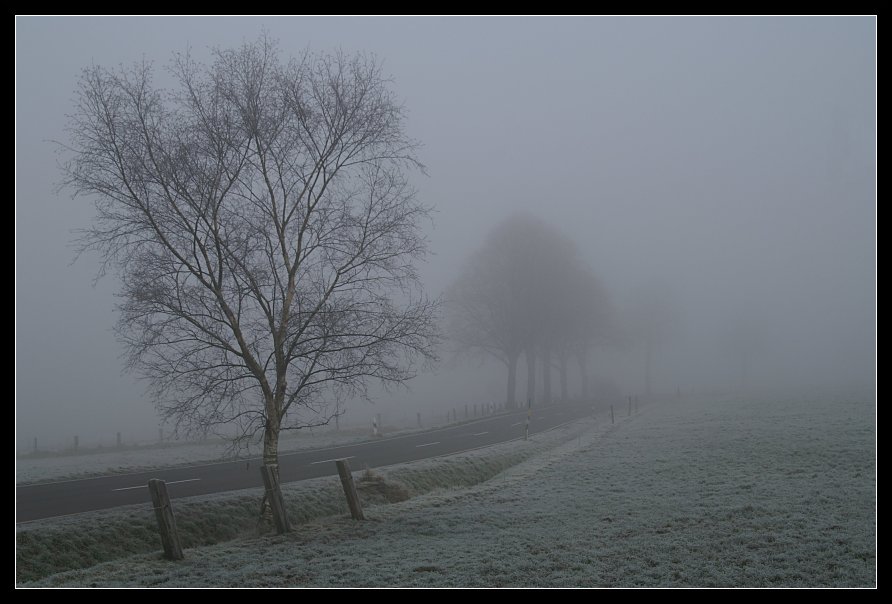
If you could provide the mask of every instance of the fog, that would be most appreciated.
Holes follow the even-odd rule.
[[[412,176],[420,200],[434,208],[433,224],[424,224],[432,256],[419,266],[424,286],[431,297],[443,296],[495,228],[517,213],[538,218],[574,243],[579,258],[608,292],[623,334],[634,334],[644,298],[657,300],[671,318],[654,347],[651,370],[652,396],[719,392],[827,394],[866,397],[876,391],[876,23],[870,18],[37,18],[16,19],[16,446],[62,446],[77,434],[83,443],[113,443],[117,431],[129,442],[157,435],[159,420],[142,382],[123,370],[122,349],[113,332],[118,277],[111,273],[94,283],[101,261],[91,253],[74,260],[74,231],[90,225],[95,211],[88,199],[57,191],[59,151],[80,70],[93,64],[108,66],[149,59],[161,70],[175,52],[191,48],[196,58],[207,59],[209,46],[233,47],[267,30],[286,57],[308,49],[374,52],[408,111],[407,134],[424,144],[419,153],[428,174]],[[506,370],[498,361],[460,352],[446,341],[439,365],[396,390],[371,389],[373,401],[352,400],[343,421],[363,424],[375,413],[431,419],[465,403],[504,402]],[[594,349],[589,361],[592,377],[623,395],[645,393],[645,351],[633,336]],[[522,398],[526,381],[522,362],[516,387]],[[571,394],[578,397],[579,387],[571,369]]]

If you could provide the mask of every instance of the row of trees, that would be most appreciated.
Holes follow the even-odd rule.
[[[508,369],[506,401],[509,408],[517,405],[516,387],[518,366],[521,356],[525,357],[527,368],[527,399],[535,400],[537,367],[541,369],[543,398],[552,399],[552,370],[558,370],[561,401],[569,399],[568,366],[573,358],[578,363],[581,379],[580,391],[583,398],[589,397],[588,358],[593,348],[615,339],[616,330],[613,311],[606,292],[589,268],[582,263],[572,242],[540,220],[529,216],[518,215],[509,219],[494,229],[481,249],[472,255],[459,278],[447,293],[450,333],[459,351],[474,351],[498,358]]]
[[[83,249],[96,251],[121,278],[118,333],[127,348],[129,365],[148,379],[159,411],[179,429],[209,431],[219,427],[245,440],[262,436],[264,465],[277,469],[280,431],[327,423],[339,413],[338,401],[364,393],[369,379],[397,385],[413,377],[420,363],[435,361],[439,344],[438,303],[424,296],[414,263],[427,252],[421,225],[430,210],[417,200],[407,174],[423,168],[416,157],[417,143],[405,134],[403,111],[377,61],[364,55],[306,55],[283,62],[274,43],[263,37],[236,49],[217,49],[208,65],[177,55],[171,66],[172,88],[157,87],[150,63],[115,69],[92,66],[82,73],[64,145],[63,186],[94,199],[97,217],[81,239]],[[537,368],[542,377],[544,398],[552,399],[552,371],[558,370],[561,400],[569,398],[568,369],[574,358],[580,368],[582,397],[589,397],[588,358],[593,348],[615,338],[614,316],[605,290],[579,258],[573,244],[538,219],[519,215],[498,226],[447,294],[451,335],[461,348],[494,355],[508,366],[507,404],[516,406],[517,368],[522,355],[527,361],[527,398],[535,398]]]

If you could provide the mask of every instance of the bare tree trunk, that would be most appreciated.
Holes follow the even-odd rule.
[[[508,365],[508,377],[507,390],[506,405],[510,408],[515,408],[516,390],[516,377],[519,354],[514,354],[509,358]]]
[[[583,401],[588,401],[590,397],[589,390],[588,361],[586,351],[582,349],[577,354],[577,360],[580,368],[581,384],[581,394]]]
[[[278,462],[278,446],[280,427],[277,418],[268,419],[264,434],[263,466],[261,469],[264,480],[265,491],[261,511],[261,519],[272,520],[278,533],[282,534],[290,530],[290,525],[288,521],[280,486]]]
[[[561,350],[559,354],[559,367],[560,389],[561,402],[565,404],[568,400],[567,377],[567,351]]]
[[[272,466],[278,469],[278,456],[279,428],[278,421],[273,425],[274,420],[269,419],[266,427],[264,433],[263,465]]]
[[[535,403],[535,384],[536,380],[535,371],[536,359],[535,350],[531,347],[525,351],[525,354],[527,362],[527,388],[526,392],[527,396],[528,404]]]
[[[542,353],[543,383],[543,402],[547,405],[551,403],[551,353],[549,349],[544,349]]]

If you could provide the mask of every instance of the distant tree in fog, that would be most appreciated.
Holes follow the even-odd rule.
[[[472,255],[460,277],[450,288],[446,296],[449,320],[449,334],[460,350],[482,352],[503,362],[508,370],[506,403],[509,408],[516,405],[516,376],[518,360],[529,337],[530,319],[525,313],[524,298],[529,292],[529,284],[525,278],[525,269],[522,263],[527,256],[523,241],[528,234],[529,224],[519,222],[500,226],[494,231],[481,249]]]
[[[94,195],[98,216],[83,236],[83,248],[95,250],[122,276],[119,333],[129,352],[128,364],[148,377],[160,412],[184,429],[203,431],[234,425],[243,439],[263,434],[263,463],[276,467],[280,431],[328,422],[337,413],[337,405],[322,402],[364,392],[367,378],[398,385],[414,375],[417,362],[434,359],[436,305],[423,296],[413,263],[427,252],[419,224],[429,215],[407,180],[407,170],[422,168],[415,156],[417,145],[404,131],[403,111],[377,61],[364,55],[305,55],[282,63],[274,43],[264,36],[239,48],[215,50],[210,65],[197,64],[188,56],[177,56],[171,67],[176,89],[157,89],[149,63],[114,69],[93,66],[83,70],[69,122],[63,182],[77,194]]]
[[[620,337],[615,319],[616,313],[607,291],[596,277],[585,267],[577,266],[572,269],[574,273],[567,280],[567,293],[558,300],[562,308],[558,310],[559,316],[563,317],[559,350],[559,366],[562,400],[567,399],[567,373],[569,358],[575,357],[580,372],[581,394],[584,401],[591,397],[589,367],[591,353],[597,348],[616,344]]]
[[[720,345],[730,357],[736,369],[739,391],[744,392],[750,388],[754,362],[759,354],[765,350],[765,337],[764,326],[751,315],[738,314],[726,322],[724,331],[720,333]]]
[[[567,382],[568,359],[574,356],[579,360],[583,395],[587,396],[587,366],[589,349],[611,335],[612,310],[606,293],[592,274],[579,260],[574,245],[558,232],[541,221],[527,216],[514,216],[497,226],[488,236],[482,247],[470,257],[462,273],[447,294],[450,335],[460,351],[477,351],[495,357],[505,364],[508,372],[506,403],[509,408],[516,406],[516,386],[517,366],[522,353],[527,359],[527,398],[534,398],[537,361],[542,370],[544,399],[551,399],[551,374],[555,367],[559,372],[562,401],[569,398]]]
[[[647,397],[653,394],[653,373],[654,357],[661,346],[670,338],[677,327],[680,315],[669,288],[666,284],[657,281],[643,284],[634,290],[626,308],[625,319],[625,333],[643,350],[645,393]]]

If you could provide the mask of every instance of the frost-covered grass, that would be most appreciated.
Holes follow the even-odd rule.
[[[260,455],[258,446],[234,453],[227,442],[215,439],[207,441],[169,442],[137,447],[86,449],[80,451],[46,452],[20,455],[17,459],[16,475],[18,484],[26,484],[112,474],[142,472],[159,468],[215,462],[226,459],[238,459]],[[308,430],[284,434],[280,442],[280,452],[284,453],[302,450],[362,442],[372,439],[368,429],[352,428],[339,431],[329,430],[312,432]],[[410,428],[399,431],[387,431],[387,436],[417,431]]]
[[[29,581],[66,570],[85,568],[102,562],[159,550],[160,544],[152,508],[148,504],[129,506],[22,524],[17,529],[17,581]],[[468,486],[487,480],[507,468],[559,444],[586,429],[587,422],[580,423],[535,436],[528,441],[515,441],[455,455],[392,466],[369,473],[357,472],[357,485],[364,505],[391,503],[441,488]],[[265,530],[258,523],[259,504],[262,497],[262,489],[249,489],[213,495],[179,499],[172,501],[183,547],[192,548],[239,538],[254,537]],[[349,513],[338,477],[329,477],[284,484],[283,492],[291,522],[299,524],[321,517]]]
[[[853,401],[770,400],[749,402],[730,400],[656,404],[612,430],[601,423],[556,447],[538,447],[538,453],[487,481],[470,487],[440,489],[399,503],[369,507],[366,523],[354,523],[346,515],[316,520],[283,537],[254,538],[187,550],[185,562],[169,563],[156,554],[137,556],[47,578],[34,585],[298,586],[876,586],[876,478],[874,406],[870,403]]]

